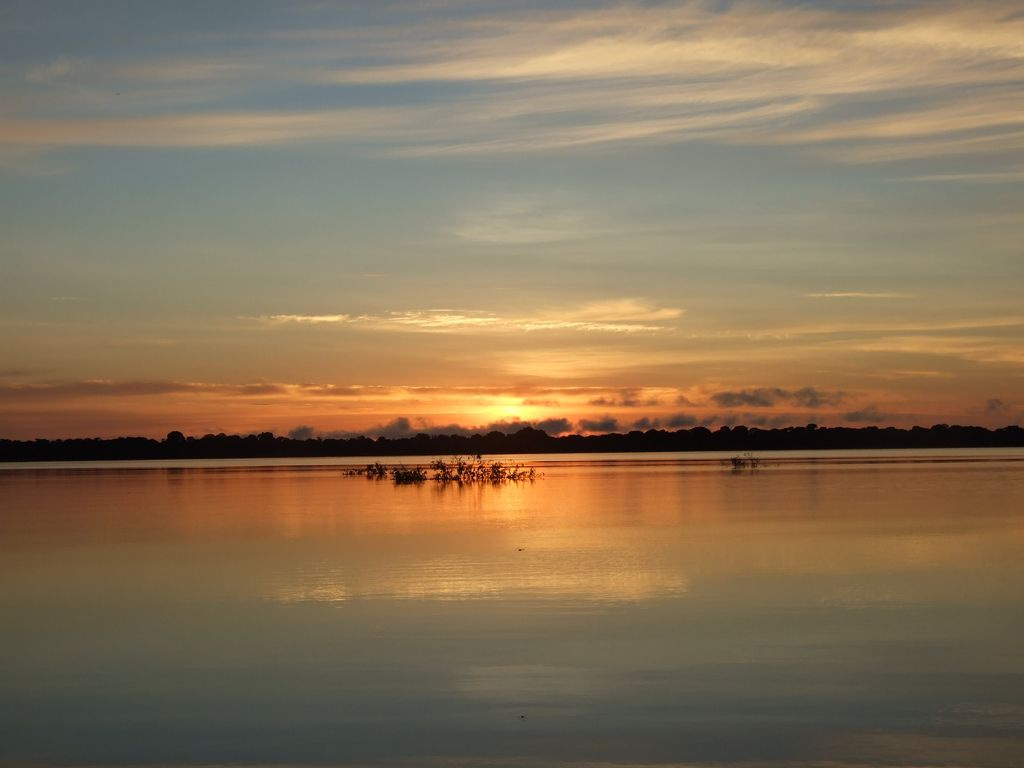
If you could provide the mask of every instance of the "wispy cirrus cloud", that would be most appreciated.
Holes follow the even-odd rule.
[[[588,211],[566,206],[547,196],[542,198],[507,197],[487,205],[463,213],[451,231],[457,237],[474,242],[501,245],[552,243],[601,236],[606,230]]]
[[[14,384],[0,384],[0,394],[6,400],[58,400],[62,398],[149,397],[177,394],[205,394],[256,397],[286,394],[287,389],[284,385],[264,382],[234,384],[203,382],[184,382],[169,380],[126,381],[116,380],[80,380],[78,381],[30,382]]]
[[[472,332],[556,331],[610,333],[664,332],[673,329],[667,323],[683,316],[685,309],[670,307],[658,307],[643,299],[627,298],[585,304],[572,308],[542,311],[531,315],[501,315],[493,312],[444,309],[397,311],[377,315],[327,314],[322,315],[280,314],[264,316],[263,320],[271,324],[338,324],[383,331]]]
[[[0,145],[143,147],[173,147],[184,148],[261,146],[312,141],[363,139],[377,131],[393,130],[395,139],[410,122],[424,116],[402,109],[344,109],[301,111],[212,111],[200,113],[176,113],[157,115],[130,115],[118,117],[30,118],[11,117],[0,123]]]
[[[317,141],[366,143],[391,151],[416,154],[482,154],[694,141],[805,146],[846,162],[871,162],[954,154],[1004,154],[1024,149],[1024,104],[1019,87],[1024,69],[1024,19],[1010,0],[965,5],[941,1],[924,3],[864,3],[850,9],[767,2],[585,5],[528,11],[505,5],[461,13],[405,11],[400,22],[368,25],[347,17],[342,7],[303,26],[300,10],[290,30],[265,32],[228,53],[200,49],[177,59],[164,53],[74,59],[62,56],[28,65],[0,132],[0,144],[39,146],[250,146]],[[58,98],[66,108],[70,80],[82,95],[76,111],[54,110]],[[295,93],[318,88],[316,105],[295,109]],[[354,88],[379,92],[370,104],[352,105]],[[395,85],[417,85],[415,100]]]
[[[901,320],[883,318],[876,320],[839,320],[800,324],[730,329],[697,333],[687,333],[687,338],[712,340],[745,339],[754,341],[775,339],[780,340],[851,340],[938,334],[962,334],[982,337],[1016,335],[1024,331],[1024,315],[1002,315],[998,316],[979,316],[942,319]]]
[[[905,181],[920,182],[951,183],[982,184],[992,184],[1015,183],[1024,181],[1024,169],[1009,169],[1009,170],[935,174],[919,175],[906,178]]]
[[[768,3],[732,3],[725,9],[713,3],[695,2],[666,7],[627,5],[477,17],[450,21],[398,46],[386,30],[376,42],[386,54],[365,66],[323,67],[319,76],[326,82],[374,84],[424,82],[487,83],[498,98],[469,97],[463,116],[479,115],[496,130],[427,143],[420,151],[500,151],[596,145],[612,142],[659,142],[709,139],[737,143],[827,144],[840,159],[868,161],[949,151],[1001,151],[1021,144],[1019,93],[1011,88],[1021,75],[1024,24],[1009,1],[975,6],[940,2],[893,6],[867,3],[854,12]]]
[[[849,348],[867,352],[922,356],[936,358],[954,358],[978,363],[1005,364],[1015,366],[1024,366],[1024,341],[1009,341],[1004,337],[979,334],[959,334],[951,333],[943,335],[895,335],[861,340],[851,344]]]
[[[347,314],[324,314],[320,315],[306,314],[279,314],[266,317],[272,322],[279,323],[291,323],[311,325],[345,323],[353,322],[357,317]]]
[[[905,299],[914,298],[914,294],[898,292],[874,292],[852,291],[837,291],[835,292],[823,292],[805,293],[804,296],[810,298],[827,298],[850,299]]]
[[[857,53],[871,50],[891,61],[860,61],[841,75],[836,84],[854,90],[882,84],[884,68],[899,61],[901,74],[921,67],[921,61],[905,60],[908,51],[938,59],[1014,57],[1020,53],[1019,20],[1009,16],[1013,3],[991,3],[984,9],[940,2],[891,8],[879,3],[865,3],[858,13],[775,3],[734,2],[726,9],[711,2],[688,2],[673,6],[628,4],[524,13],[509,12],[454,20],[413,31],[412,41],[407,29],[393,31],[384,30],[374,43],[384,56],[366,66],[324,68],[321,76],[326,81],[370,83],[500,80],[571,80],[666,76],[800,68],[804,77],[858,58]],[[332,37],[328,29],[313,33],[321,39]],[[841,40],[848,50],[834,47]],[[924,73],[914,80],[931,80]],[[348,30],[339,32],[352,39]]]

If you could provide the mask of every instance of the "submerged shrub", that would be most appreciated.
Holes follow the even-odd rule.
[[[478,455],[472,460],[457,457],[448,460],[438,459],[431,462],[428,467],[417,466],[407,467],[403,465],[389,466],[376,462],[362,468],[352,467],[341,470],[345,476],[364,476],[369,479],[381,479],[390,477],[396,485],[421,483],[430,478],[441,485],[456,484],[460,485],[487,482],[495,485],[508,482],[534,481],[538,476],[535,469],[517,464],[508,465],[498,461],[488,462]],[[428,478],[428,469],[434,473]]]
[[[396,485],[421,483],[427,480],[427,473],[422,467],[412,467],[398,466],[390,468],[390,473],[393,480]]]
[[[368,479],[382,479],[387,477],[390,471],[388,467],[378,462],[370,463],[361,468],[357,467],[349,467],[342,470],[343,476],[364,476]]]
[[[740,455],[734,456],[728,462],[734,472],[738,472],[747,469],[754,470],[759,467],[761,460],[755,457],[749,452]]]
[[[434,472],[434,480],[442,484],[456,483],[461,485],[483,482],[498,484],[505,482],[516,482],[536,479],[537,475],[534,467],[527,468],[520,465],[506,465],[498,461],[488,462],[478,455],[475,459],[469,460],[458,457],[452,460],[437,459],[429,465]]]

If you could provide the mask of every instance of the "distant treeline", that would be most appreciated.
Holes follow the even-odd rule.
[[[735,452],[785,450],[1007,447],[1024,447],[1024,429],[1016,425],[997,429],[939,424],[930,428],[826,427],[809,426],[768,429],[724,426],[714,431],[703,427],[674,431],[654,430],[596,435],[573,435],[554,437],[528,426],[508,435],[497,431],[469,436],[420,434],[401,438],[370,437],[294,439],[266,433],[245,436],[221,434],[190,438],[175,430],[162,440],[139,437],[17,441],[0,439],[0,461],[31,461],[323,457],[346,456],[428,456],[527,453],[590,453],[680,451],[728,451]]]

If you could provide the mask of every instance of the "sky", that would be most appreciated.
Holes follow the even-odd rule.
[[[275,432],[284,435],[396,435],[537,425],[553,433],[707,426],[1014,424],[1024,420],[1024,4],[1017,2],[712,0],[693,2],[197,2],[5,0],[0,15],[0,438]]]

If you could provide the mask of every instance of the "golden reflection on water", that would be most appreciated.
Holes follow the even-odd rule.
[[[802,581],[788,588],[812,592],[814,601],[838,605],[896,605],[939,598],[944,590],[973,590],[978,584],[957,584],[958,576],[986,562],[1014,570],[1024,530],[1013,499],[995,485],[964,488],[944,469],[916,469],[914,483],[890,483],[884,467],[846,474],[815,469],[739,476],[720,471],[682,474],[665,467],[612,471],[604,467],[553,468],[536,483],[444,488],[433,485],[405,487],[343,476],[333,468],[244,471],[183,470],[47,473],[0,476],[9,507],[0,524],[7,555],[42,545],[46,554],[61,551],[62,567],[37,576],[48,585],[65,578],[81,558],[99,570],[83,576],[86,582],[128,572],[144,582],[162,563],[148,559],[154,550],[191,560],[190,573],[203,573],[210,590],[255,591],[261,598],[287,602],[380,599],[429,600],[558,598],[614,602],[677,598],[729,580],[764,575],[858,575],[853,583]],[[160,590],[191,589],[194,581],[183,572]],[[917,572],[933,574],[926,582],[890,577]],[[987,590],[1016,587],[997,579],[984,585]],[[935,501],[921,504],[924,487]]]
[[[272,590],[267,597],[284,602],[311,601],[339,601],[356,598],[443,600],[532,598],[541,599],[549,597],[599,601],[634,601],[680,595],[685,592],[687,583],[684,575],[674,572],[668,563],[657,563],[618,551],[572,551],[565,549],[552,549],[483,560],[462,556],[426,558],[401,568],[381,568],[376,573],[365,574],[359,590],[346,586],[344,570],[316,569],[299,574]]]

